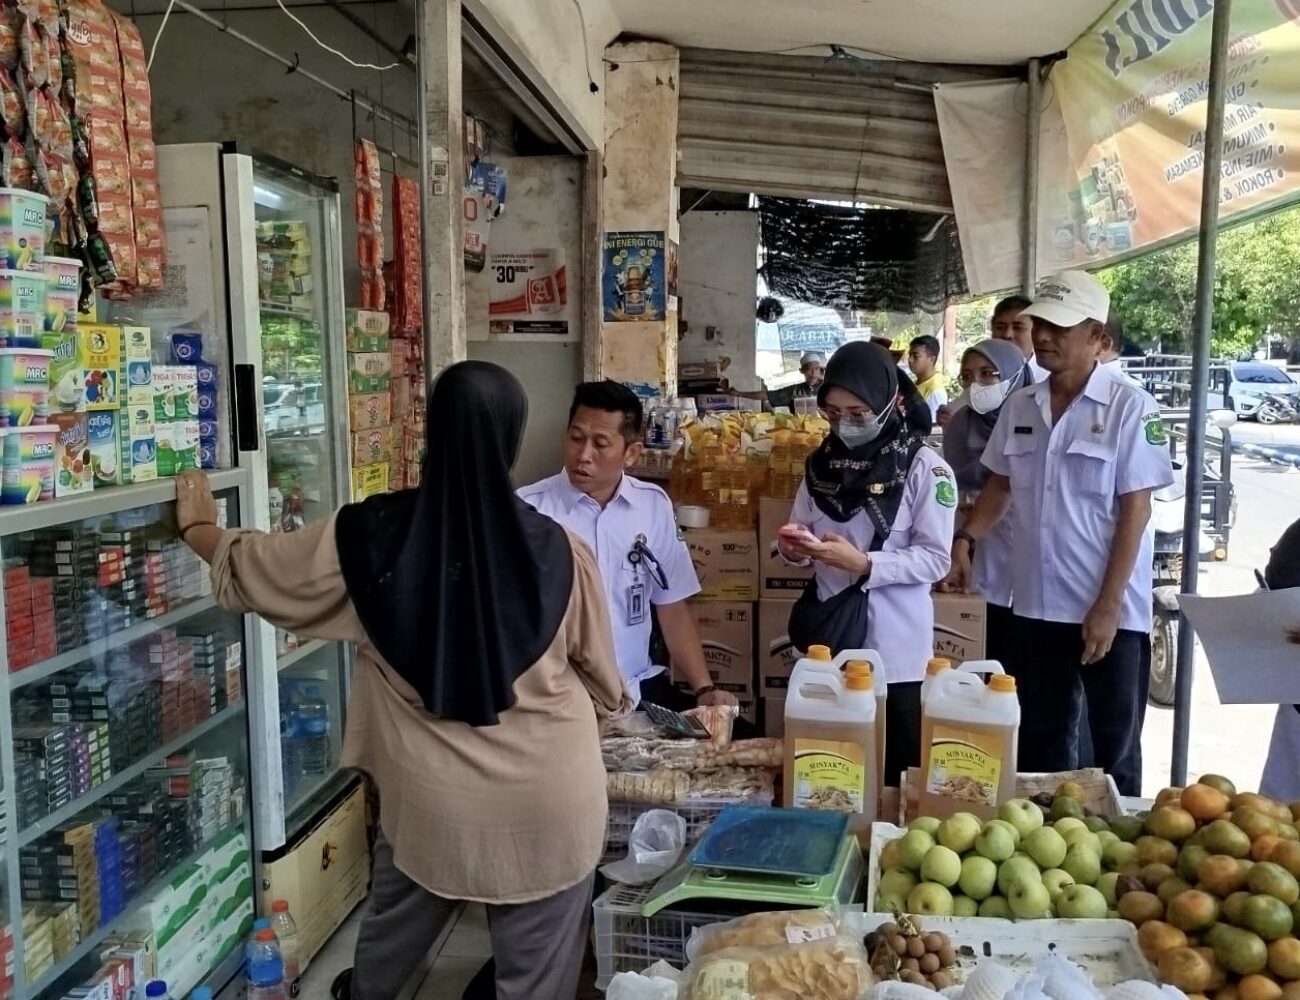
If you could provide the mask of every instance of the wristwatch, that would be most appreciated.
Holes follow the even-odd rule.
[[[694,695],[697,701],[701,698],[717,691],[717,687],[712,684],[708,684],[694,691]]]
[[[963,529],[955,531],[954,536],[954,542],[961,540],[965,541],[973,548],[976,546],[976,539],[969,533]]]

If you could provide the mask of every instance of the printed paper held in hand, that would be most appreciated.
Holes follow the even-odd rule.
[[[1300,646],[1288,640],[1288,631],[1300,627],[1300,588],[1227,597],[1180,596],[1180,605],[1204,647],[1221,704],[1300,704]]]

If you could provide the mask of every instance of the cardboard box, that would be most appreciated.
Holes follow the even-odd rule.
[[[746,603],[730,603],[692,602],[691,608],[699,634],[709,672],[714,684],[720,688],[752,699],[755,673],[753,637],[754,621],[754,605]],[[674,668],[674,681],[679,679]]]
[[[793,501],[781,499],[762,498],[759,505],[759,596],[764,599],[796,600],[813,574],[812,568],[802,568],[788,565],[782,558],[776,548],[777,531],[789,522]]]
[[[763,728],[765,736],[779,739],[784,737],[785,705],[785,697],[764,695],[762,699],[763,709]]]
[[[789,678],[799,654],[790,641],[788,634],[789,614],[795,602],[782,600],[764,600],[759,602],[758,623],[758,638],[756,656],[758,667],[759,684],[758,693],[765,698],[775,697],[784,698]]]
[[[693,600],[699,601],[740,602],[757,601],[758,588],[757,547],[753,531],[724,531],[702,529],[686,531],[685,540],[698,576],[702,590]]]
[[[933,597],[935,617],[933,647],[937,655],[948,657],[954,664],[985,658],[987,609],[985,599],[972,595],[935,593]]]

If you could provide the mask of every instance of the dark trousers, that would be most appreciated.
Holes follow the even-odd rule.
[[[986,658],[998,661],[1008,670],[1015,653],[1017,634],[1016,619],[1011,609],[988,602],[986,609]]]
[[[921,721],[920,706],[921,682],[889,683],[886,706],[885,759],[885,784],[889,787],[900,787],[900,774],[908,769],[920,766]]]
[[[1087,724],[1092,745],[1091,761],[1112,775],[1121,795],[1140,795],[1142,779],[1141,735],[1149,687],[1150,637],[1145,633],[1120,630],[1108,655],[1096,664],[1082,666],[1083,641],[1081,625],[1015,618],[1015,651],[1008,669],[1016,678],[1021,710],[1018,768],[1021,772],[1071,770],[1080,766],[1079,726]],[[1084,697],[1092,709],[1084,715]]]

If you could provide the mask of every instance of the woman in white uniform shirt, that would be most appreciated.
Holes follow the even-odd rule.
[[[889,684],[886,763],[887,784],[896,785],[901,770],[919,764],[920,727],[919,694],[933,639],[932,586],[947,575],[957,495],[951,470],[924,442],[931,429],[930,410],[909,379],[902,377],[889,351],[868,342],[853,342],[839,349],[828,364],[818,398],[833,431],[808,459],[805,479],[796,496],[791,521],[814,535],[800,539],[784,532],[778,543],[786,560],[814,564],[814,581],[791,615],[790,636],[797,647],[820,643],[837,648],[871,648],[880,652]]]
[[[1287,803],[1300,801],[1300,705],[1279,705],[1260,786],[1263,794]],[[1269,591],[1300,587],[1300,521],[1295,521],[1283,534],[1271,551],[1269,562],[1263,573],[1258,575],[1260,584]],[[1292,643],[1300,643],[1300,622],[1284,623]],[[1300,666],[1300,646],[1296,645],[1294,661],[1279,665],[1279,669],[1293,670]]]
[[[972,504],[990,475],[981,458],[1008,396],[1033,380],[1020,348],[1012,341],[987,339],[966,350],[961,363],[961,382],[966,391],[966,403],[953,414],[943,436],[943,456],[953,469],[963,504]],[[1013,539],[1012,521],[1005,517],[976,549],[970,588],[985,599],[988,606],[986,648],[988,657],[1006,664],[1010,661],[1012,632],[1011,551]]]

